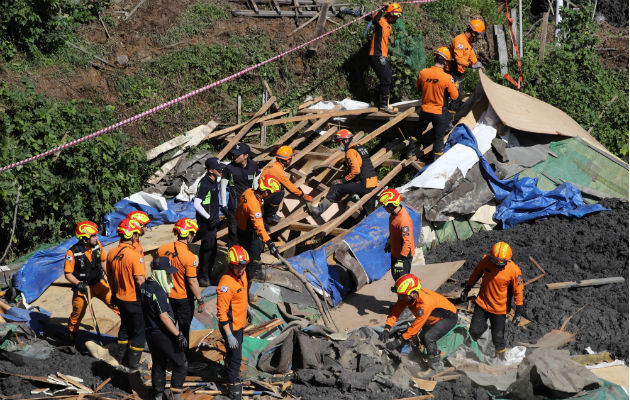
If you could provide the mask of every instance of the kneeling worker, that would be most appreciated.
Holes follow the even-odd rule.
[[[172,275],[177,273],[177,269],[172,266],[168,257],[156,257],[151,264],[152,274],[140,287],[140,294],[145,324],[145,333],[152,359],[151,375],[153,392],[151,399],[162,400],[164,395],[166,384],[166,373],[167,363],[170,361],[172,367],[171,386],[172,397],[168,398],[180,399],[188,367],[185,351],[188,347],[188,343],[181,330],[176,327],[174,314],[168,299],[168,295],[173,285]]]
[[[524,288],[521,270],[512,260],[512,250],[506,242],[498,242],[493,247],[490,254],[485,254],[469,278],[461,295],[461,302],[466,301],[470,290],[480,277],[483,277],[479,293],[475,300],[475,307],[469,330],[472,340],[478,340],[487,328],[487,320],[490,320],[492,340],[494,345],[497,358],[502,357],[506,350],[505,330],[507,307],[511,291],[513,294],[516,307],[513,322],[516,326],[520,322],[523,309],[523,294]]]
[[[415,242],[413,234],[413,223],[409,214],[405,207],[401,205],[401,196],[396,189],[385,189],[379,197],[379,201],[390,214],[389,223],[389,228],[390,236],[387,242],[386,251],[391,253],[391,272],[394,282],[395,282],[402,276],[410,273],[412,260],[415,253]],[[391,291],[395,291],[394,287]]]
[[[334,141],[339,145],[340,150],[345,151],[345,164],[348,172],[343,178],[334,180],[325,198],[316,206],[309,206],[311,213],[315,216],[319,216],[323,213],[335,202],[342,196],[346,194],[352,194],[363,195],[371,192],[378,184],[378,180],[375,170],[371,161],[369,153],[365,147],[357,143],[352,143],[353,134],[348,130],[342,129],[337,132]],[[366,214],[370,214],[374,209],[374,204],[370,199],[364,207]]]
[[[302,198],[308,202],[312,201],[312,197],[295,186],[286,175],[285,170],[290,164],[294,156],[293,148],[287,146],[281,146],[276,153],[276,160],[269,163],[263,170],[262,175],[269,175],[275,178],[281,183],[282,187],[280,190],[274,193],[264,201],[264,219],[266,223],[272,224],[276,224],[281,220],[277,214],[285,194],[284,188],[296,196]]]
[[[219,321],[219,329],[226,345],[225,371],[228,384],[228,394],[230,399],[237,400],[242,399],[242,385],[240,381],[240,369],[242,357],[243,330],[247,323],[247,310],[249,302],[248,291],[248,281],[245,271],[250,261],[247,251],[240,246],[236,245],[230,248],[227,253],[227,268],[220,280],[217,289],[217,317]]]
[[[396,281],[396,291],[398,295],[398,300],[391,308],[383,330],[379,336],[381,341],[386,342],[389,338],[391,329],[407,306],[416,319],[400,337],[386,346],[391,349],[399,347],[418,333],[420,341],[424,344],[430,369],[436,371],[443,368],[437,346],[437,341],[451,330],[457,324],[457,311],[454,305],[442,295],[427,289],[422,289],[420,280],[414,274],[405,274]]]

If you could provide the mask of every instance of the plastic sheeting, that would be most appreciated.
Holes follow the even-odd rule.
[[[72,238],[54,247],[37,252],[14,274],[14,283],[16,288],[21,291],[27,303],[34,301],[63,273],[64,257],[67,250],[76,243],[76,239]],[[147,212],[151,219],[148,228],[166,223],[173,223],[182,217],[195,218],[195,212],[192,202],[178,203],[171,201],[167,202],[168,209],[161,210],[124,199],[114,205],[116,210],[107,214],[104,219],[106,236],[97,235],[103,246],[117,241],[116,228],[120,221],[125,218],[128,213],[134,210],[141,210]]]
[[[362,220],[359,224],[343,237],[344,242],[349,246],[368,276],[370,282],[380,279],[390,268],[390,253],[385,253],[384,248],[389,235],[389,214],[382,206]],[[338,271],[327,263],[327,245],[318,249],[305,252],[289,259],[288,260],[297,271],[301,273],[308,269],[323,283],[323,289],[315,278],[309,274],[305,275],[307,279],[314,287],[322,289],[330,295],[334,305],[338,304],[349,291],[349,288],[343,287]],[[407,206],[407,209],[413,222],[414,238],[417,244],[421,233],[421,225],[420,216]]]
[[[457,126],[450,135],[445,148],[445,152],[455,145],[465,145],[474,150],[479,158],[483,174],[491,188],[499,204],[494,218],[501,223],[504,230],[520,223],[553,215],[564,215],[570,217],[581,217],[590,213],[605,210],[601,205],[597,204],[588,205],[584,203],[581,193],[575,186],[569,183],[565,183],[550,191],[543,191],[537,188],[538,178],[518,178],[518,175],[508,180],[500,180],[496,175],[487,161],[483,156],[478,147],[476,138],[467,126],[462,124]]]

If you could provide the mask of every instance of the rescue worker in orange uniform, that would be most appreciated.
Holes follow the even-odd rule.
[[[229,399],[240,400],[242,396],[242,385],[240,381],[240,368],[242,357],[243,330],[247,323],[247,311],[249,302],[248,291],[248,281],[245,271],[250,261],[250,257],[245,249],[237,245],[231,247],[227,253],[227,268],[220,280],[217,289],[217,316],[219,323],[219,328],[226,345],[226,358],[224,363],[228,385]]]
[[[263,170],[262,175],[269,175],[275,178],[280,182],[282,186],[280,190],[272,194],[269,198],[265,200],[263,213],[265,222],[269,224],[276,224],[281,220],[277,214],[285,194],[285,188],[294,195],[303,199],[308,202],[312,202],[312,196],[306,194],[300,189],[296,187],[286,175],[285,170],[290,164],[294,156],[293,148],[286,146],[281,146],[277,151],[275,156],[276,160],[269,163]]]
[[[477,39],[479,35],[485,32],[485,25],[483,21],[479,19],[472,19],[469,23],[466,31],[454,37],[449,47],[449,50],[452,57],[450,62],[446,67],[446,71],[452,75],[458,87],[460,94],[459,99],[453,99],[448,109],[455,113],[461,105],[463,96],[461,88],[461,81],[465,72],[468,67],[475,69],[481,69],[485,71],[483,64],[479,61],[473,48],[473,44]]]
[[[128,213],[126,217],[127,219],[131,219],[136,221],[140,224],[141,228],[141,232],[140,236],[144,235],[146,231],[146,227],[150,221],[150,218],[146,212],[139,210],[135,210]],[[144,257],[144,251],[142,246],[139,240],[134,242],[134,246],[139,253]]]
[[[240,244],[247,252],[251,260],[246,272],[248,280],[259,279],[264,279],[264,274],[261,267],[260,256],[266,244],[271,255],[279,259],[279,251],[271,239],[264,224],[261,206],[263,200],[267,200],[271,195],[279,191],[281,187],[280,182],[272,176],[263,174],[259,177],[257,189],[249,188],[242,194],[236,211],[237,231],[237,236]]]
[[[193,220],[189,218],[181,218],[175,224],[173,228],[173,233],[178,237],[175,242],[165,244],[159,247],[157,251],[158,257],[168,257],[172,266],[176,268],[178,272],[173,275],[173,286],[168,296],[178,327],[188,342],[189,340],[190,326],[192,321],[196,302],[198,307],[197,312],[203,312],[204,302],[198,282],[197,277],[197,268],[198,264],[197,257],[190,251],[189,246],[198,230],[199,230],[197,223]]]
[[[423,288],[419,279],[413,274],[405,274],[396,281],[396,292],[398,296],[398,300],[391,308],[383,330],[379,336],[380,341],[387,342],[390,336],[390,330],[394,325],[405,308],[409,308],[415,319],[406,331],[393,341],[386,344],[387,348],[391,350],[399,348],[416,335],[425,346],[429,368],[435,372],[443,367],[437,345],[437,341],[451,330],[457,324],[457,311],[455,307],[450,301],[440,294]]]
[[[334,140],[338,145],[341,151],[345,151],[345,165],[348,173],[342,178],[333,180],[326,196],[317,206],[309,206],[309,209],[314,216],[319,216],[323,213],[335,202],[342,196],[346,194],[350,194],[363,195],[371,192],[378,184],[378,179],[374,168],[371,161],[369,153],[365,147],[357,143],[352,143],[353,134],[346,129],[342,129],[337,132]],[[374,202],[371,200],[365,204],[364,209],[366,214],[370,214],[374,209]]]
[[[146,279],[146,271],[143,257],[132,244],[138,240],[142,228],[135,220],[125,219],[119,223],[117,230],[120,240],[119,245],[108,252],[107,259],[107,269],[114,296],[113,301],[120,311],[121,321],[118,336],[118,343],[127,346],[121,363],[134,371],[138,368],[145,341],[145,329],[143,315],[139,295],[139,289]]]
[[[397,3],[384,3],[383,7],[373,15],[371,22],[374,28],[373,34],[371,40],[369,54],[369,62],[380,82],[378,102],[380,110],[390,113],[395,113],[399,110],[390,106],[390,91],[392,83],[392,69],[387,59],[389,50],[389,39],[391,32],[391,25],[395,23],[398,18],[402,16],[402,7]]]
[[[87,296],[98,298],[115,311],[118,312],[116,307],[112,305],[111,299],[112,295],[110,287],[105,279],[106,273],[106,255],[97,236],[98,228],[96,224],[90,221],[82,221],[75,226],[75,235],[78,240],[66,253],[64,267],[64,277],[73,285],[72,311],[68,322],[69,340],[74,343],[78,329],[87,309]]]
[[[502,357],[506,349],[505,331],[506,315],[511,302],[510,293],[514,294],[514,302],[516,306],[513,321],[515,325],[519,325],[523,309],[523,292],[524,288],[521,270],[512,260],[512,249],[506,242],[498,242],[492,248],[490,254],[485,254],[469,278],[461,295],[461,301],[465,302],[468,297],[468,293],[474,284],[482,277],[481,288],[475,300],[474,313],[470,324],[469,331],[474,341],[478,340],[487,328],[487,320],[490,320],[492,339],[497,357]]]
[[[389,228],[390,236],[386,245],[386,252],[391,252],[391,267],[390,271],[395,282],[402,276],[410,273],[412,260],[415,253],[415,242],[413,234],[413,223],[407,209],[401,203],[401,196],[396,189],[386,189],[381,194],[378,200],[390,214],[389,223]],[[392,287],[392,291],[395,291],[395,287]]]
[[[441,47],[434,51],[435,58],[435,62],[432,67],[423,69],[419,74],[416,86],[422,93],[422,99],[421,112],[419,117],[418,136],[423,138],[423,133],[431,122],[435,136],[433,146],[433,160],[437,159],[443,154],[444,144],[444,137],[448,124],[448,114],[445,106],[449,95],[451,99],[457,100],[459,96],[453,77],[444,71],[444,69],[452,55],[446,47]],[[411,136],[408,152],[408,157],[415,155],[419,157],[417,139]],[[422,141],[428,146],[425,140]]]

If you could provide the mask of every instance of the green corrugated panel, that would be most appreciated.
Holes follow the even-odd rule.
[[[482,230],[485,230],[485,228],[484,224],[478,222],[470,221],[469,220],[471,227],[475,234],[476,233]]]
[[[522,176],[540,176],[541,171],[559,181],[561,179],[620,198],[628,199],[628,183],[629,175],[627,169],[594,150],[579,139],[571,138],[550,144],[550,151],[556,154],[558,158],[550,156],[543,162],[522,172]],[[556,187],[544,177],[539,184],[539,188],[543,190],[551,190],[550,186]]]
[[[452,222],[454,226],[454,230],[456,231],[457,237],[459,240],[463,240],[467,239],[473,235],[473,232],[471,227],[468,221],[466,220],[453,220]]]
[[[435,232],[439,242],[440,243],[448,241],[454,241],[458,240],[455,231],[452,221],[450,221],[445,223],[440,227]]]

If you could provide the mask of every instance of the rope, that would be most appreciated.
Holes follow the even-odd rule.
[[[142,119],[150,115],[179,103],[192,97],[232,80],[305,47],[316,41],[324,38],[352,24],[361,20],[384,7],[384,5],[372,11],[366,13],[336,28],[299,45],[259,63],[244,69],[220,80],[214,82],[208,85],[197,89],[121,121],[109,126],[41,153],[0,168],[0,173],[34,161],[77,145]],[[429,3],[437,0],[412,0],[400,2],[401,4]]]
[[[520,52],[519,48],[516,43],[516,39],[515,34],[513,29],[514,19],[510,17],[509,11],[508,0],[506,0],[506,16],[510,32],[512,43],[517,55],[517,64],[519,68],[519,77],[518,82],[513,79],[507,72],[504,76],[505,80],[506,79],[514,85],[517,89],[522,89],[523,83],[523,76],[521,60]]]

